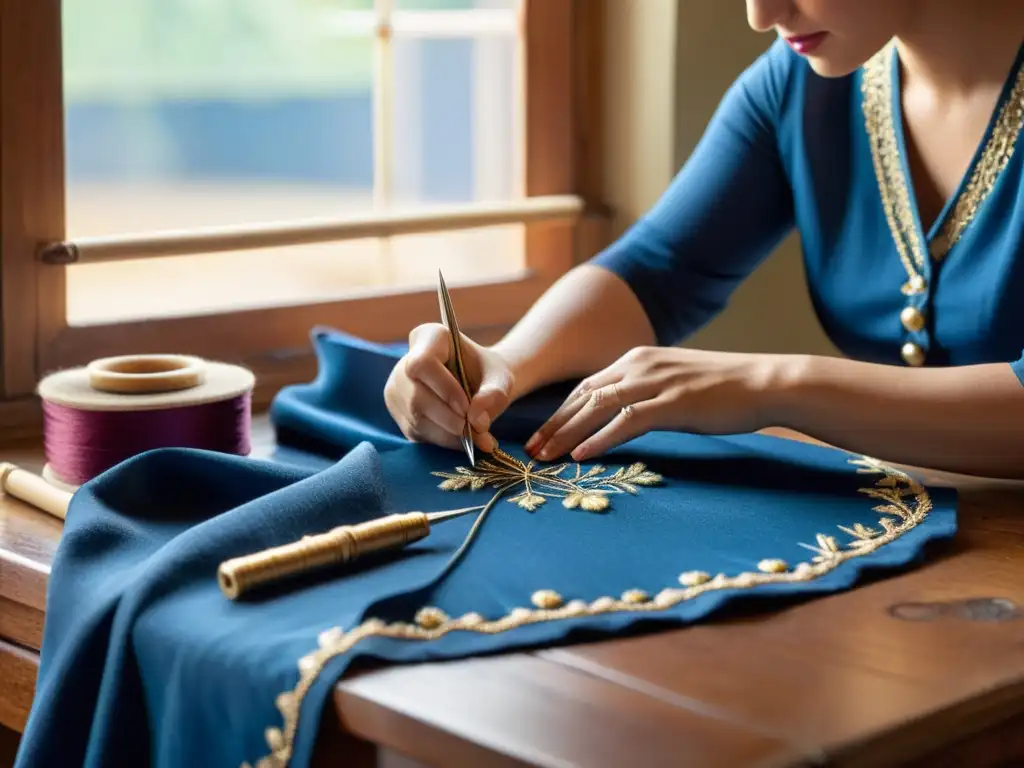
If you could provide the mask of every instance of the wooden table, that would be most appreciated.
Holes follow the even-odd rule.
[[[336,687],[334,710],[325,713],[317,763],[345,754],[353,765],[536,766],[659,766],[932,765],[982,766],[1024,764],[1024,490],[1014,485],[931,474],[923,478],[933,484],[955,483],[961,490],[960,532],[955,541],[931,553],[929,563],[909,573],[772,613],[628,639],[485,658],[379,669],[348,678]],[[31,702],[43,622],[47,574],[61,531],[60,522],[10,499],[0,499],[0,724],[20,732]],[[39,469],[38,450],[1,452],[0,457]],[[266,450],[269,431],[262,423],[260,451]]]

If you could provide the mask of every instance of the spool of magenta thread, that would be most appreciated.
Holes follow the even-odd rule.
[[[42,475],[53,485],[72,490],[108,469],[147,450],[168,447],[193,448],[246,456],[251,448],[251,406],[255,377],[248,369],[233,365],[208,361],[192,356],[168,354],[144,354],[102,358],[84,367],[57,372],[42,379],[37,389],[43,409],[46,462]]]

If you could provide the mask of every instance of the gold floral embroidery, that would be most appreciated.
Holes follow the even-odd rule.
[[[929,247],[923,243],[916,224],[908,183],[902,167],[893,112],[892,70],[897,49],[891,43],[865,64],[862,82],[862,108],[883,209],[898,253],[909,279],[900,290],[908,295],[922,292],[926,286],[922,274],[926,252],[936,261],[942,260],[959,240],[992,190],[1000,172],[1006,167],[1014,151],[1016,142],[1024,124],[1024,67],[1018,73],[1009,97],[1004,103],[969,179],[958,196],[940,232]]]
[[[347,632],[338,627],[322,633],[317,640],[319,647],[298,661],[299,680],[294,689],[279,694],[275,702],[282,718],[282,727],[269,727],[265,733],[270,753],[255,764],[256,768],[284,768],[292,757],[302,702],[326,664],[372,636],[412,641],[434,641],[454,631],[498,634],[531,624],[613,613],[647,613],[665,610],[708,593],[725,589],[745,589],[761,585],[805,582],[821,577],[847,561],[864,556],[899,538],[924,521],[934,506],[927,489],[909,475],[867,456],[849,460],[859,474],[881,475],[872,486],[859,489],[861,493],[882,502],[873,509],[880,514],[880,532],[858,523],[850,527],[839,527],[853,539],[844,545],[833,535],[817,534],[815,545],[802,545],[816,553],[814,558],[789,570],[772,568],[765,572],[742,572],[732,577],[721,572],[713,577],[698,571],[684,572],[680,578],[683,588],[666,587],[652,597],[642,590],[630,588],[619,599],[607,595],[588,602],[577,598],[566,602],[556,592],[547,590],[534,593],[532,601],[538,608],[516,607],[505,615],[490,620],[475,612],[452,618],[436,607],[421,607],[412,623],[367,619]]]
[[[521,485],[522,491],[507,500],[529,511],[534,512],[551,497],[560,497],[565,508],[598,512],[606,510],[610,506],[609,495],[625,493],[636,494],[639,486],[653,486],[661,482],[661,476],[649,470],[641,463],[636,463],[607,475],[604,466],[594,465],[584,472],[579,464],[566,463],[536,469],[534,462],[525,463],[497,448],[490,459],[481,460],[477,469],[456,468],[455,473],[433,472],[436,476],[445,478],[439,487],[444,490],[480,490],[490,485],[502,493]],[[575,467],[574,473],[564,476],[570,466]]]

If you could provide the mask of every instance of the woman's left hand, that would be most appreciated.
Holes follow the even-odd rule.
[[[621,443],[652,430],[668,430],[710,434],[731,434],[752,432],[765,427],[768,395],[779,378],[781,356],[701,351],[672,347],[641,347],[630,351],[607,368],[583,380],[556,412],[525,445],[527,454],[541,460],[551,460],[570,452],[575,462],[600,454]]]

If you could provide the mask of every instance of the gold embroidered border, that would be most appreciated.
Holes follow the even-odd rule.
[[[875,173],[884,212],[898,253],[909,278],[919,277],[924,261],[922,246],[917,236],[908,186],[901,169],[898,141],[892,114],[892,98],[891,71],[896,47],[889,45],[869,60],[864,66],[862,82],[862,105]],[[903,288],[905,294],[913,290],[908,282]]]
[[[1008,164],[1014,152],[1017,140],[1024,125],[1024,66],[1018,73],[1009,97],[1003,105],[984,150],[963,192],[958,198],[952,211],[933,247],[933,257],[941,260],[959,240],[964,231],[976,215],[979,208],[991,192],[999,175]]]
[[[914,216],[914,205],[910,198],[909,185],[902,168],[893,111],[892,69],[897,49],[891,43],[866,63],[862,80],[862,105],[875,173],[884,211],[897,251],[910,280],[900,289],[907,295],[922,290],[922,274],[926,249],[936,261],[943,259],[960,238],[993,188],[996,180],[1011,158],[1024,123],[1024,67],[1018,73],[1010,95],[1002,106],[991,133],[967,183],[960,192],[942,229],[928,249],[919,234]]]
[[[295,687],[278,695],[275,704],[282,717],[282,727],[269,727],[264,734],[271,753],[257,761],[256,768],[285,768],[292,756],[303,700],[328,662],[350,650],[368,637],[383,637],[415,641],[433,641],[455,631],[497,634],[535,623],[614,613],[648,613],[662,611],[710,592],[726,589],[745,589],[761,585],[806,582],[825,575],[843,563],[878,550],[922,523],[934,506],[927,490],[909,475],[866,456],[850,460],[860,474],[882,475],[873,485],[858,490],[881,503],[873,508],[882,515],[878,530],[859,524],[839,528],[852,539],[845,547],[834,536],[818,533],[815,544],[802,546],[816,553],[810,562],[800,563],[791,569],[782,560],[763,560],[758,564],[759,572],[744,572],[734,576],[688,571],[678,577],[683,588],[667,587],[652,597],[641,590],[629,589],[619,597],[605,596],[589,602],[575,598],[567,602],[553,590],[541,590],[531,597],[537,608],[518,607],[498,618],[488,619],[474,612],[453,619],[437,608],[426,606],[418,612],[413,623],[368,619],[347,632],[337,627],[320,634],[317,648],[298,661],[299,680]],[[252,768],[248,762],[241,768]]]

